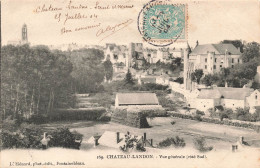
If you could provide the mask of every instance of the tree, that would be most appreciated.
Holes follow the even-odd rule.
[[[80,50],[76,50],[65,52],[65,53],[70,59],[70,60],[73,64],[73,69],[72,73],[73,81],[73,87],[74,91],[78,93],[82,93],[97,92],[97,89],[101,83],[104,79],[105,74],[104,69],[104,64],[103,66],[102,61],[104,58],[104,53],[102,50],[94,49],[78,49]],[[110,76],[111,74],[107,75]]]
[[[201,69],[196,69],[191,75],[191,77],[192,81],[196,82],[198,85],[200,82],[201,77],[202,79],[203,74],[203,70]]]
[[[72,107],[71,102],[75,102],[71,87],[71,79],[72,65],[65,55],[60,52],[55,51],[51,52],[46,46],[42,46],[30,47],[29,45],[15,46],[10,45],[2,47],[2,61],[1,72],[2,78],[1,89],[1,105],[3,113],[2,116],[4,119],[10,116],[14,119],[28,119],[34,115],[48,115],[54,108],[65,107]]]
[[[106,80],[112,80],[113,74],[113,66],[111,61],[109,60],[107,60],[103,63],[105,76]]]
[[[178,57],[174,59],[173,63],[177,65],[178,66],[182,65],[181,64],[181,59],[182,58]]]
[[[133,81],[132,75],[129,69],[128,70],[128,71],[125,77],[125,84],[129,84],[133,85],[134,83],[134,79]]]
[[[259,58],[260,56],[260,47],[259,43],[255,42],[250,42],[252,43],[247,43],[244,47],[244,51],[242,55],[242,59],[244,63],[247,62],[248,62],[253,59],[255,58]]]

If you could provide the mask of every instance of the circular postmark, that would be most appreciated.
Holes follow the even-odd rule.
[[[164,1],[157,0],[153,0],[146,4],[139,13],[137,21],[138,29],[144,40],[148,43],[152,45],[161,47],[169,45],[177,41],[183,41],[187,40],[187,4],[181,3],[177,3],[170,0],[162,0]]]

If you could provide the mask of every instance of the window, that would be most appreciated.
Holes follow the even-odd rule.
[[[217,58],[215,58],[215,64],[217,62]]]
[[[113,57],[114,55],[114,59],[118,59],[118,56],[114,54]]]
[[[222,65],[220,65],[220,68],[222,68]]]
[[[238,60],[238,64],[240,62],[239,58]]]
[[[216,65],[214,65],[213,68],[216,69]]]
[[[232,65],[232,68],[234,68],[234,65]]]
[[[205,62],[207,62],[207,58],[205,58]]]
[[[207,69],[207,65],[205,65],[205,69]]]
[[[234,63],[234,58],[232,58],[232,63]]]
[[[256,94],[255,97],[256,100],[258,98]]]

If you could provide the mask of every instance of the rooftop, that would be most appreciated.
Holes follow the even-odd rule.
[[[195,47],[193,51],[192,51],[190,55],[199,55],[208,54],[208,52],[215,52],[215,54],[220,55],[224,55],[226,52],[232,55],[239,55],[242,53],[232,44],[207,44],[203,45],[199,45]]]
[[[117,93],[116,97],[118,98],[118,104],[133,105],[159,105],[159,102],[155,93],[145,93],[142,92],[138,93]]]
[[[198,98],[203,99],[215,99],[219,98],[230,99],[239,100],[243,100],[251,94],[254,90],[250,88],[240,88],[222,87],[215,87],[217,88],[209,89],[201,89],[200,94],[199,92]]]

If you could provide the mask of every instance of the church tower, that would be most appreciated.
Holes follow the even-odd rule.
[[[24,44],[28,43],[28,37],[27,30],[27,26],[25,23],[22,28],[22,42],[21,40],[22,44]]]

